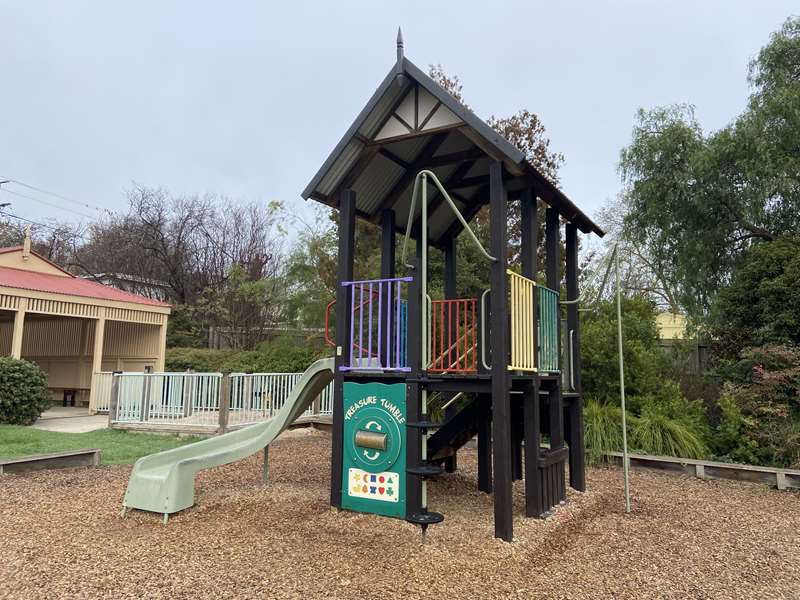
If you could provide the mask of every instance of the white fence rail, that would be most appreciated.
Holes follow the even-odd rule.
[[[126,372],[113,374],[113,385],[109,385],[108,404],[112,404],[111,396],[116,392],[116,402],[110,411],[111,424],[146,424],[154,427],[173,426],[225,429],[256,423],[271,418],[283,406],[303,373],[235,373],[225,377],[220,373],[135,373]],[[325,389],[304,414],[307,416],[332,414],[332,384]]]
[[[213,426],[218,424],[220,407],[220,385],[222,373],[122,373],[117,375],[118,396],[114,422],[149,422],[155,424],[188,424]]]
[[[110,407],[113,376],[113,372],[94,372],[92,378],[91,387],[92,393],[91,392],[90,412],[107,413]]]
[[[233,426],[258,422],[271,418],[282,408],[291,392],[301,377],[303,373],[232,373],[230,377],[230,402],[228,420],[228,425]],[[332,414],[332,384],[327,386],[318,399],[305,411],[304,415],[309,416],[315,414]]]

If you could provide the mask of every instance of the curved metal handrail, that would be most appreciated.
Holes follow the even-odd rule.
[[[486,331],[486,296],[490,293],[490,289],[486,289],[481,296],[481,357],[482,365],[486,370],[490,370],[492,368],[487,364],[486,357],[486,348],[487,344]]]
[[[401,263],[409,267],[412,267],[405,262],[408,238],[409,240],[414,217],[417,195],[420,181],[427,183],[427,177],[431,178],[434,184],[450,206],[456,216],[475,244],[483,255],[492,262],[496,262],[497,258],[489,254],[482,245],[473,231],[436,175],[431,171],[426,169],[420,171],[415,178],[414,185],[412,192],[412,200],[410,208],[401,256]],[[427,206],[426,197],[423,195],[423,219],[427,221]],[[426,228],[423,228],[423,237],[425,242],[427,242],[427,233]]]

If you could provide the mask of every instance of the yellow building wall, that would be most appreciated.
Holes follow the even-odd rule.
[[[685,339],[687,322],[684,315],[668,312],[657,314],[656,321],[659,330],[661,339]]]
[[[32,253],[28,254],[27,258],[23,258],[23,251],[21,249],[11,252],[0,253],[0,266],[13,268],[68,277],[70,276],[57,267],[51,264],[45,260]]]

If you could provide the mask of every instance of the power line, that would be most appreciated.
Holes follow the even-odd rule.
[[[51,230],[64,240],[69,240],[69,238],[64,236],[65,234],[69,235],[69,230],[65,231],[51,225],[43,223],[13,214],[2,210],[2,205],[0,205],[0,216],[9,217]],[[79,238],[85,240],[87,235],[87,231],[81,231],[73,230],[72,233]]]
[[[0,191],[24,198],[61,210],[68,211],[73,213],[93,220],[98,217],[84,213],[52,203],[27,195],[0,187]]]
[[[59,230],[55,227],[39,222],[33,220],[0,210],[0,215],[10,217],[33,224],[39,226],[47,228],[57,232]]]
[[[102,213],[103,209],[95,205],[84,202],[75,200],[57,193],[40,188],[6,176],[0,176],[0,179],[6,179],[11,182],[38,192],[50,195],[83,207],[93,209]]]

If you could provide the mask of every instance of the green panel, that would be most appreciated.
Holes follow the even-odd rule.
[[[559,371],[558,342],[559,293],[542,285],[538,285],[539,316],[538,357],[538,371],[555,373]]]
[[[406,384],[356,383],[344,382],[344,409],[342,489],[342,507],[351,510],[401,518],[405,518],[406,488],[406,466],[405,453],[406,431]],[[355,436],[359,431],[377,434],[386,442],[382,449],[359,445]]]

